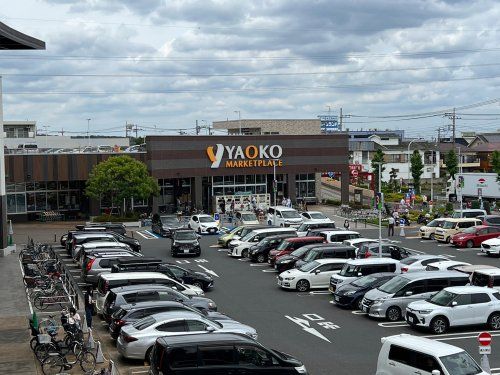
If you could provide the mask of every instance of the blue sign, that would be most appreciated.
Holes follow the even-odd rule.
[[[317,117],[320,119],[321,123],[321,129],[323,133],[329,133],[339,131],[341,130],[339,126],[338,118],[337,116],[325,115],[321,115]]]
[[[335,172],[328,172],[328,175],[330,178],[334,178],[335,176]]]
[[[215,213],[214,215],[214,219],[215,221],[219,221],[220,217],[219,213]]]

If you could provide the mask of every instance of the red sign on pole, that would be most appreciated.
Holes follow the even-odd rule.
[[[352,176],[353,178],[357,178],[359,173],[358,170],[355,169],[351,171]]]
[[[477,338],[478,341],[481,346],[489,346],[491,343],[492,337],[490,333],[486,332],[483,332],[479,334]]]

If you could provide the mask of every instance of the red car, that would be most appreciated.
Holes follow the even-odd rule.
[[[268,261],[271,267],[274,267],[276,261],[279,257],[290,254],[290,253],[299,248],[308,244],[321,243],[325,242],[325,239],[322,237],[316,236],[318,237],[300,237],[288,238],[282,241],[278,247],[274,250],[271,250],[269,254]]]
[[[498,237],[500,236],[500,227],[480,225],[481,226],[476,226],[467,228],[463,231],[454,235],[451,241],[455,246],[460,247],[465,247],[469,248],[476,247],[480,247],[481,243],[486,240]]]

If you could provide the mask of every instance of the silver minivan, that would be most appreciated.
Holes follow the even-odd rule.
[[[392,321],[397,321],[403,318],[402,312],[406,310],[407,305],[412,302],[429,298],[434,294],[444,288],[452,286],[464,286],[469,283],[469,279],[467,275],[463,273],[454,271],[442,271],[430,272],[424,271],[422,272],[409,273],[397,276],[375,289],[371,290],[366,293],[362,302],[362,308],[370,317],[383,318]]]

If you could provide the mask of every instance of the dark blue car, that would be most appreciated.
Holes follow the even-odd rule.
[[[366,292],[383,284],[395,276],[397,274],[386,272],[382,273],[376,273],[361,277],[354,280],[349,283],[343,284],[337,287],[334,296],[334,303],[339,306],[357,309],[357,310],[361,310],[361,302]]]

